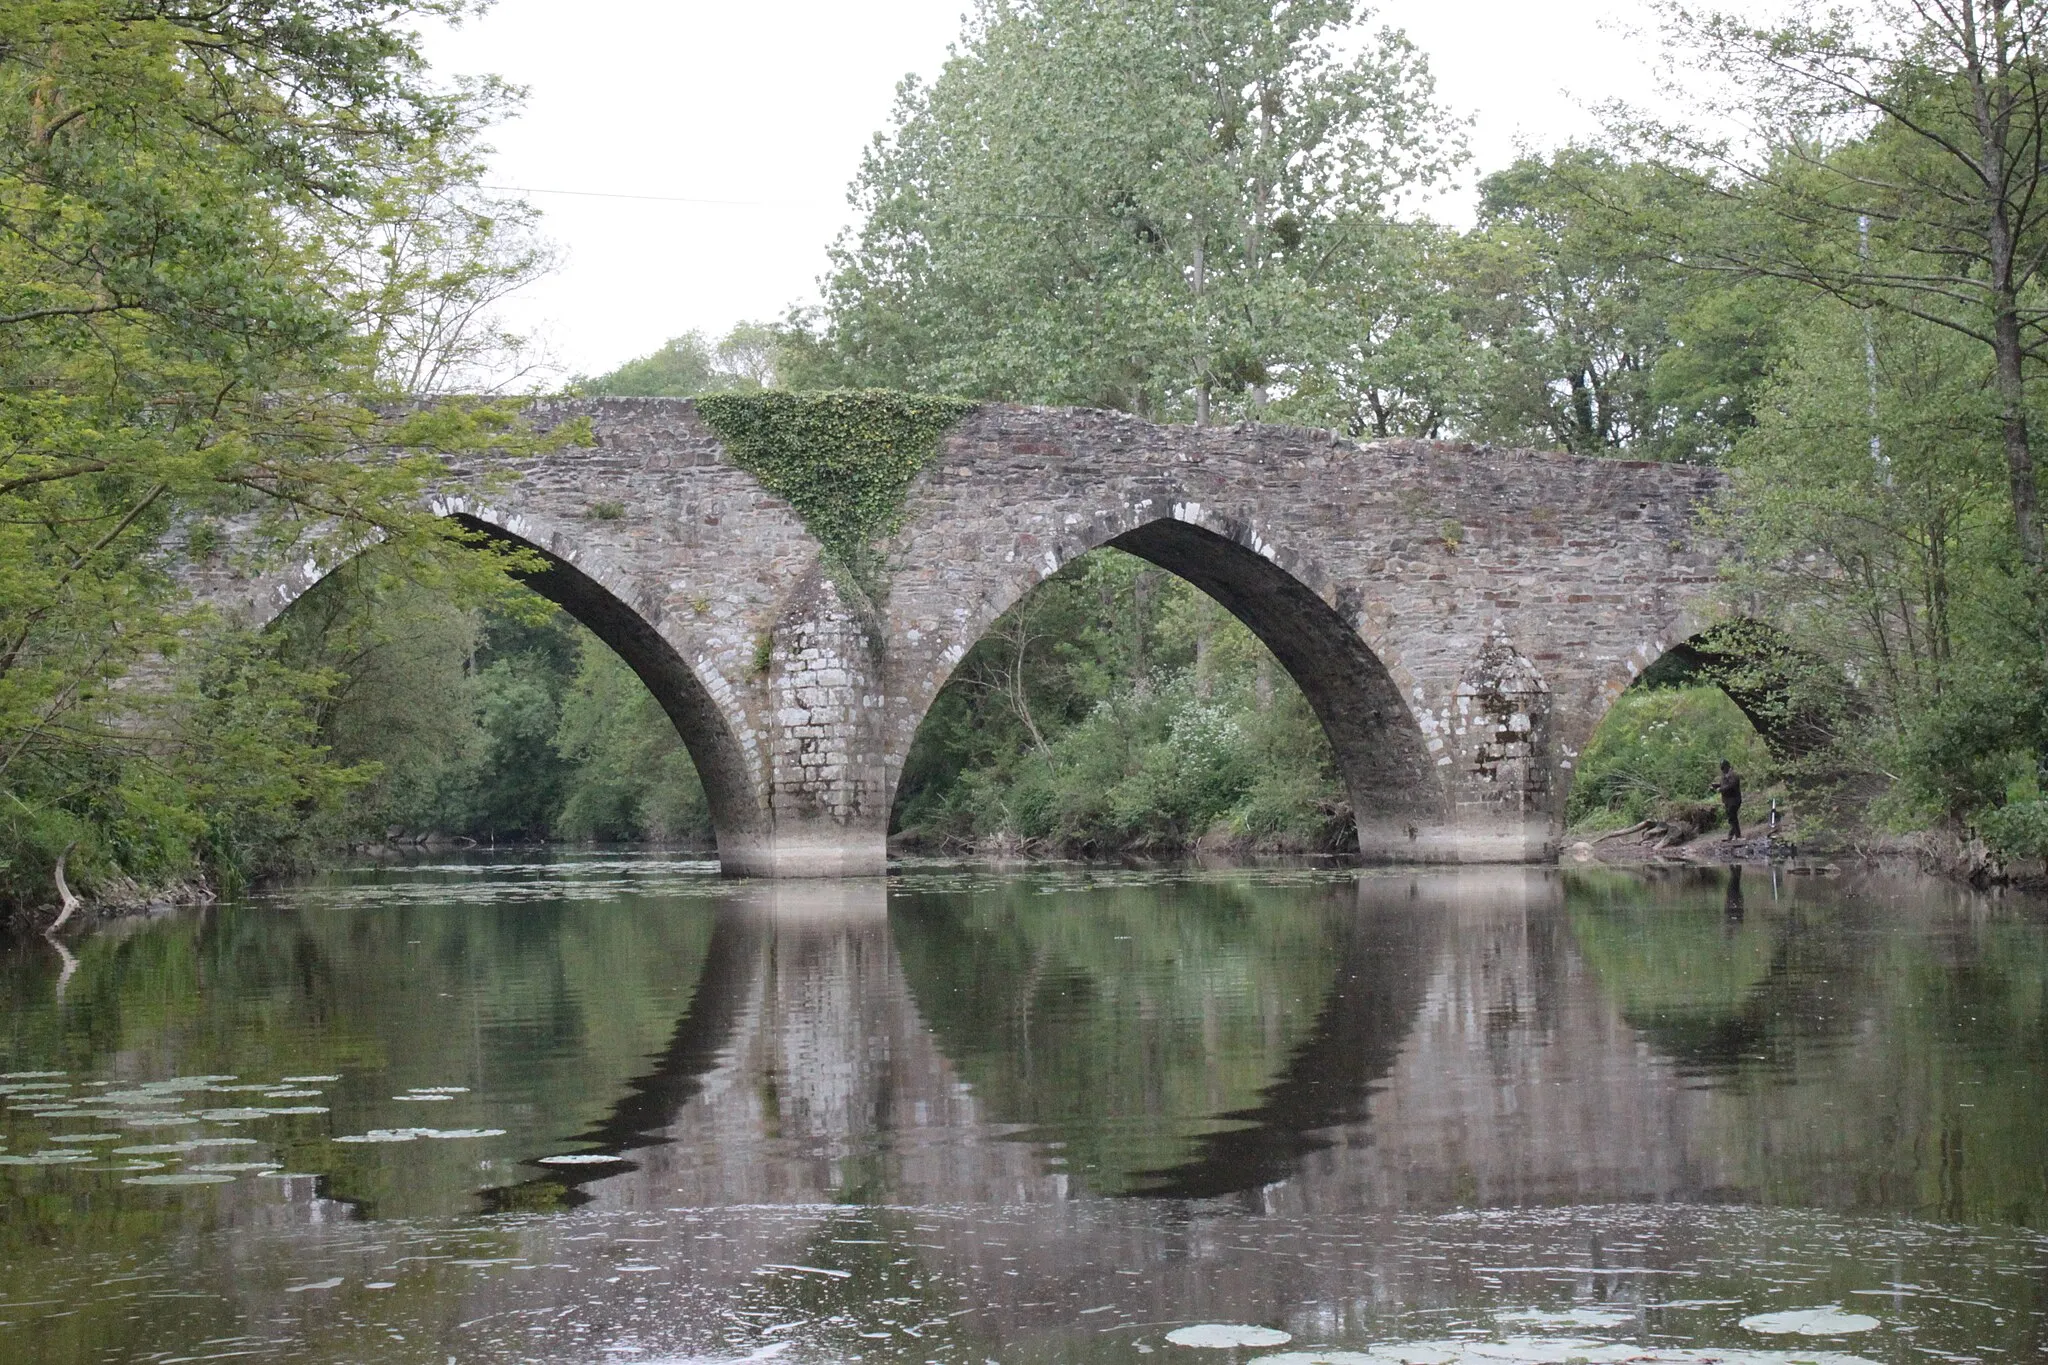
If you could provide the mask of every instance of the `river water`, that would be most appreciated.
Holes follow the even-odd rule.
[[[1744,1365],[2040,1358],[2048,1327],[2048,911],[1924,881],[1557,869],[1162,871],[919,866],[882,883],[728,883],[708,863],[598,856],[355,870],[230,904],[112,928],[83,941],[71,971],[40,941],[0,948],[0,1361],[1137,1361],[1446,1365],[1484,1361],[1735,1361]]]

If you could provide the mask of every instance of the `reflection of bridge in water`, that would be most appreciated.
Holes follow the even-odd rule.
[[[632,1169],[598,1168],[579,1184],[601,1226],[632,1225],[634,1261],[674,1265],[692,1293],[730,1301],[802,1295],[801,1311],[874,1319],[880,1274],[906,1299],[937,1296],[999,1339],[1073,1328],[1076,1306],[1117,1305],[1103,1323],[1217,1317],[1273,1318],[1276,1304],[1316,1304],[1321,1315],[1412,1293],[1400,1284],[1442,1270],[1410,1259],[1394,1217],[1469,1207],[1710,1202],[1741,1185],[1742,1153],[1717,1146],[1717,1099],[1645,1042],[1574,944],[1560,874],[1509,869],[1361,877],[1343,926],[1342,952],[1310,1031],[1279,1063],[1258,1101],[1191,1145],[1191,1159],[1136,1182],[1170,1206],[1098,1198],[964,1080],[945,1035],[927,1026],[880,883],[763,884],[721,913],[703,983],[662,1062],[589,1138],[629,1157]],[[584,1218],[523,1224],[520,1252],[543,1267],[520,1279],[516,1301],[590,1294]],[[762,1266],[840,1265],[884,1243],[898,1270],[868,1266],[848,1282],[803,1279],[778,1291]],[[1550,1255],[1583,1262],[1587,1232],[1560,1225]],[[629,1278],[619,1287],[618,1322],[652,1324]],[[463,1311],[484,1313],[512,1287],[480,1284]]]
[[[1708,1098],[1632,1028],[1571,946],[1558,874],[1506,869],[1361,878],[1337,967],[1306,1039],[1283,1058],[1255,1105],[1230,1112],[1195,1144],[1194,1158],[1166,1169],[1128,1173],[1145,1194],[1191,1198],[1233,1197],[1267,1209],[1305,1212],[1699,1198],[1738,1183],[1709,1150]],[[862,1201],[920,1205],[1061,1202],[1088,1194],[1087,1182],[1059,1169],[1044,1143],[1021,1139],[1018,1116],[991,1111],[948,1054],[948,1038],[928,1027],[894,941],[883,883],[767,883],[720,913],[700,988],[670,1047],[587,1141],[627,1156],[634,1169],[595,1167],[579,1184],[598,1209]]]
[[[763,1325],[803,1323],[804,1343],[848,1354],[918,1324],[949,1348],[900,1357],[984,1359],[998,1342],[1054,1341],[1045,1358],[1085,1359],[1087,1334],[1204,1318],[1275,1322],[1322,1339],[1363,1335],[1380,1307],[1639,1295],[1628,1267],[1687,1276],[1697,1298],[1739,1290],[1757,1236],[1842,1244],[1850,1224],[1685,1207],[1786,1194],[1764,1183],[1795,1171],[1789,1205],[1873,1208],[1854,1181],[1895,1158],[1873,1128],[1833,1120],[1891,1057],[1832,1002],[1866,990],[1873,969],[1851,906],[1828,901],[1827,928],[1753,887],[1747,919],[1716,882],[1674,888],[1508,867],[1328,879],[1264,906],[1218,879],[1176,886],[1166,939],[1190,952],[1188,976],[1217,961],[1196,920],[1245,928],[1246,940],[1317,965],[1315,976],[1274,974],[1230,996],[1196,997],[1172,1021],[1197,1064],[1247,1032],[1266,1041],[1254,1083],[1210,1076],[1173,1094],[1226,1096],[1183,1131],[1171,1162],[1092,1170],[1066,1165],[1089,1105],[1130,1115],[1131,1097],[1170,1091],[1154,1072],[1114,1096],[1033,1095],[1074,1074],[1027,1050],[1058,1042],[1056,1029],[988,1034],[987,1020],[1048,1007],[1052,941],[1085,958],[1091,932],[1122,936],[1119,903],[1011,878],[981,901],[954,888],[920,908],[916,881],[726,885],[697,988],[664,1051],[581,1143],[624,1158],[589,1169],[530,1166],[527,1185],[498,1192],[503,1209],[546,1207],[572,1189],[578,1213],[462,1226],[439,1256],[516,1259],[517,1270],[442,1281],[432,1313],[467,1343],[472,1323],[499,1323],[515,1356],[534,1314],[572,1313],[579,1359],[599,1340],[683,1345],[692,1352],[773,1344]],[[378,1222],[291,1230],[292,1255],[365,1278],[439,1234]],[[1810,1065],[1798,1087],[1711,1083],[1756,1073],[1719,1055],[1730,1037],[1756,1047],[1750,1014],[1798,1031]],[[243,1263],[224,1276],[252,1319],[274,1311],[275,1273]],[[1128,1032],[1123,1020],[1066,1035],[1073,1045]],[[1002,942],[1001,916],[1046,930]],[[1548,1266],[1525,1283],[1482,1267]],[[1105,1188],[1164,1197],[1103,1198]]]

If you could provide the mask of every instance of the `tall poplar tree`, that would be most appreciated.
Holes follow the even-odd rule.
[[[876,138],[852,190],[865,222],[837,248],[826,288],[826,338],[842,379],[974,396],[1099,405],[1198,420],[1254,412],[1291,387],[1328,333],[1328,312],[1353,306],[1351,265],[1410,194],[1440,181],[1456,160],[1456,126],[1437,105],[1425,62],[1398,31],[1368,31],[1350,0],[1219,0],[1201,5],[1145,0],[983,0],[953,58],[934,84],[904,83],[892,128]]]

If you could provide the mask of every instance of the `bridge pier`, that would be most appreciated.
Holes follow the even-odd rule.
[[[1558,828],[1547,814],[1537,813],[1522,817],[1502,816],[1464,821],[1367,817],[1356,820],[1360,858],[1369,863],[1519,863],[1543,861],[1555,855],[1559,837]]]
[[[886,871],[886,827],[870,823],[853,827],[826,819],[784,823],[766,831],[745,831],[719,837],[718,849],[721,871],[727,876],[757,878],[835,878],[880,876]]]

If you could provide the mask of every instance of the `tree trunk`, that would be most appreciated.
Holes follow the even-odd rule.
[[[1199,238],[1195,243],[1193,260],[1194,332],[1196,375],[1196,426],[1205,426],[1209,423],[1210,389],[1206,351],[1206,329],[1203,315],[1206,268],[1204,244]]]
[[[1133,665],[1132,682],[1134,695],[1142,700],[1150,695],[1149,663],[1147,655],[1147,615],[1154,571],[1141,570],[1135,577],[1132,584],[1133,622]]]
[[[2016,303],[2008,290],[2000,292],[1994,326],[1997,383],[2000,397],[2002,433],[2016,536],[2022,557],[2032,575],[2038,577],[2043,567],[2043,544],[2038,518],[2038,491],[2031,449],[2022,364],[2023,348]]]

